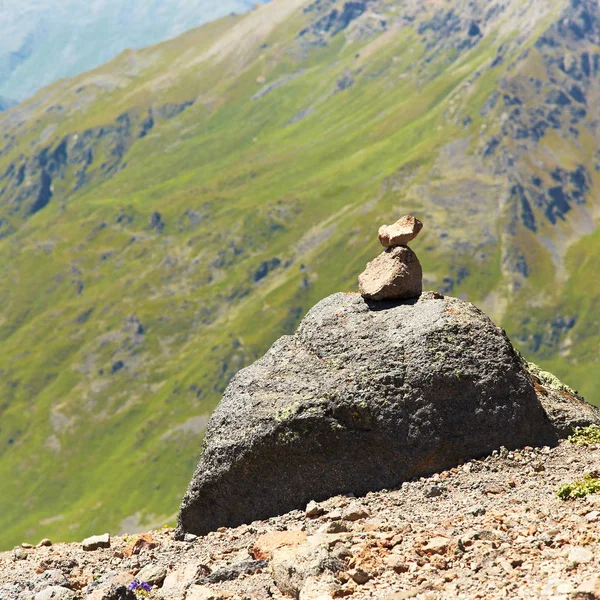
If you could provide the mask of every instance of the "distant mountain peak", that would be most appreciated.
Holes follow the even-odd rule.
[[[219,2],[212,0],[114,0],[82,2],[78,0],[25,0],[19,3],[5,0],[0,7],[0,93],[21,100],[30,96],[42,87],[64,77],[73,76],[105,63],[127,48],[139,48],[160,42],[204,23],[231,13],[244,13],[256,3],[261,4],[270,0],[223,0]]]
[[[8,98],[6,98],[2,96],[0,96],[0,111],[3,111],[8,109],[17,104],[17,102]]]

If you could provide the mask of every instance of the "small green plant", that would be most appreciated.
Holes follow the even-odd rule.
[[[587,474],[582,478],[584,479],[574,482],[561,485],[556,495],[563,500],[567,500],[586,497],[588,494],[592,494],[600,492],[600,479],[594,474]]]
[[[572,435],[569,436],[568,441],[574,445],[583,446],[588,446],[593,444],[600,443],[600,426],[596,425],[592,425],[584,428],[576,428]]]

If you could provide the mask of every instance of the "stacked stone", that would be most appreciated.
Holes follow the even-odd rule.
[[[379,241],[385,249],[383,253],[367,264],[365,271],[359,276],[358,282],[361,295],[368,300],[406,300],[419,297],[422,292],[422,268],[416,254],[406,245],[417,236],[423,227],[422,222],[412,216],[405,216],[392,225],[384,225],[379,230]]]

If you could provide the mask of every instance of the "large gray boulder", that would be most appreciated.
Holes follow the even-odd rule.
[[[534,379],[506,336],[485,314],[467,302],[426,292],[418,300],[369,303],[358,294],[339,294],[324,299],[308,313],[294,336],[281,337],[261,359],[235,376],[208,424],[201,459],[181,506],[177,534],[180,539],[185,533],[204,534],[221,526],[235,526],[303,507],[312,499],[320,500],[341,493],[363,494],[369,491],[398,486],[403,481],[450,467],[463,460],[484,455],[501,446],[512,448],[556,443],[558,434],[537,397],[540,381]]]

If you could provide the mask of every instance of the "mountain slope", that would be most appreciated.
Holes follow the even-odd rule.
[[[3,0],[0,9],[0,93],[21,100],[30,96],[40,88],[60,78],[75,75],[108,61],[127,48],[138,48],[156,43],[179,34],[189,29],[232,12],[244,12],[266,0],[227,0],[219,2],[203,0],[91,0],[84,2],[76,0]]]
[[[378,250],[376,227],[411,212],[426,223],[415,247],[425,270],[426,287],[469,297],[502,324],[527,357],[549,367],[594,402],[600,402],[598,298],[598,160],[600,9],[592,0],[416,2],[409,0],[329,1],[277,0],[247,15],[227,17],[158,46],[124,54],[95,71],[50,85],[31,100],[0,115],[0,308],[0,481],[0,547],[43,535],[72,540],[99,529],[131,530],[171,519],[199,456],[203,426],[233,373],[265,351],[274,338],[293,329],[307,308],[330,292],[355,289],[357,275]]]

